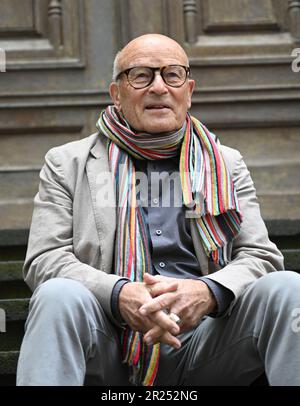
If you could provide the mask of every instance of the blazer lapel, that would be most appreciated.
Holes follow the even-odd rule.
[[[95,221],[100,243],[100,249],[102,256],[102,270],[108,273],[111,273],[113,257],[116,225],[116,200],[113,179],[109,167],[106,147],[106,143],[100,139],[100,136],[93,148],[91,149],[89,158],[86,166],[86,170],[91,196]]]

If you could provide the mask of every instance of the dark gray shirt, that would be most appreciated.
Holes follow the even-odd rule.
[[[137,187],[140,191],[137,195],[144,211],[146,221],[149,228],[152,265],[152,274],[159,274],[165,276],[179,278],[199,279],[206,283],[217,299],[218,311],[210,316],[219,316],[224,313],[234,297],[232,292],[218,283],[202,276],[198,260],[196,256],[190,230],[190,219],[186,217],[186,208],[182,203],[182,196],[179,169],[179,156],[172,158],[152,161],[134,159],[137,176]],[[116,283],[112,296],[112,311],[115,317],[122,321],[118,310],[118,297],[122,286],[129,281],[123,279]]]

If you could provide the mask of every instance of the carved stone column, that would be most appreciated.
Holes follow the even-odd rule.
[[[186,41],[191,44],[196,42],[197,40],[197,33],[196,14],[197,16],[196,0],[183,0],[183,11],[184,15],[185,33]]]
[[[298,41],[300,41],[300,0],[289,0],[288,10],[289,14],[290,24],[290,28],[292,36]]]
[[[51,0],[49,1],[48,10],[48,17],[49,35],[51,42],[56,50],[57,49],[62,45],[62,7],[61,0]]]

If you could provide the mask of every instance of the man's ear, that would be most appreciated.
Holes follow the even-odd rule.
[[[192,100],[192,96],[195,86],[195,81],[193,79],[189,79],[188,83],[189,89],[189,96],[187,102],[188,106],[187,104],[187,109],[190,109]]]
[[[118,111],[121,111],[121,105],[120,98],[119,87],[117,83],[116,82],[112,82],[109,87],[109,91],[110,95],[111,98],[114,103],[114,104]]]

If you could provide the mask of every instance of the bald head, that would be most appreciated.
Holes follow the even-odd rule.
[[[187,111],[191,105],[191,98],[195,84],[194,80],[190,78],[188,69],[184,69],[184,75],[181,67],[183,82],[178,86],[172,86],[172,78],[180,78],[178,70],[169,68],[173,66],[188,66],[188,59],[184,50],[177,42],[170,38],[159,34],[147,34],[134,39],[125,46],[117,55],[114,66],[114,79],[110,86],[110,95],[116,109],[121,112],[131,127],[137,131],[152,134],[173,132],[182,127],[185,121]],[[128,74],[118,75],[129,68],[145,68],[155,68],[150,70],[154,74],[147,85],[137,88],[133,86],[129,79]],[[137,80],[142,82],[145,75],[147,81],[147,75],[138,69]],[[167,82],[164,73],[168,71]],[[161,70],[167,66],[170,70]],[[149,69],[147,69],[148,74],[149,78]]]
[[[181,62],[182,65],[188,66],[188,58],[183,48],[174,40],[166,36],[159,34],[145,34],[134,39],[127,44],[122,50],[118,52],[115,58],[113,70],[113,80],[115,80],[118,74],[123,70],[129,68],[138,64],[143,57],[151,55],[153,58],[153,66],[158,66],[154,64],[160,55],[162,57],[165,55],[173,55],[176,60]]]

